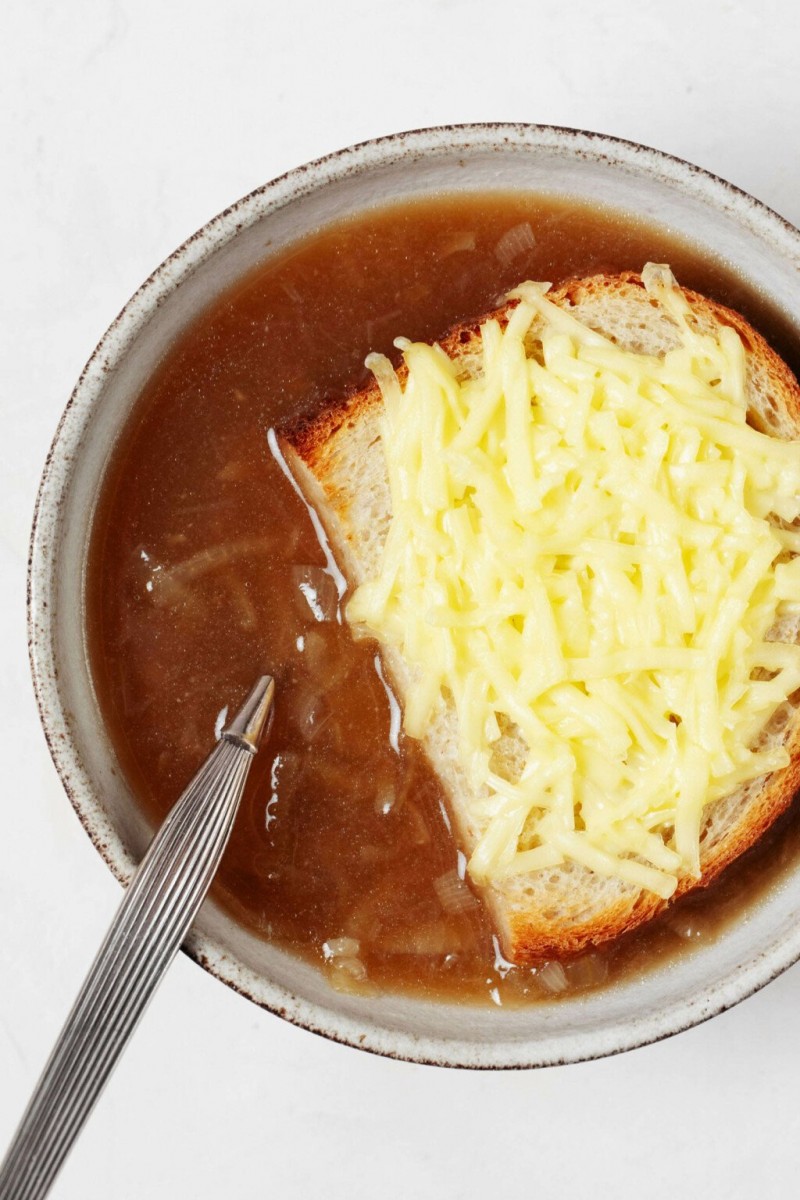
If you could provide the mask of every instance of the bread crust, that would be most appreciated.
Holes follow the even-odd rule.
[[[484,892],[509,959],[523,965],[553,958],[567,958],[634,929],[656,916],[681,896],[707,886],[755,843],[787,808],[800,788],[800,722],[796,705],[784,741],[792,760],[786,768],[770,775],[748,800],[744,812],[710,848],[701,845],[701,879],[682,877],[672,898],[667,902],[646,891],[630,888],[615,902],[586,916],[585,895],[576,894],[573,912],[548,920],[542,911],[516,911],[502,886],[490,885]],[[310,502],[315,505],[335,546],[339,547],[348,581],[355,586],[364,578],[357,539],[347,522],[348,495],[336,480],[339,451],[358,433],[376,427],[383,399],[374,381],[346,395],[313,420],[300,420],[280,431],[288,458]],[[700,327],[727,325],[736,330],[747,352],[748,376],[758,373],[759,385],[770,403],[750,411],[751,420],[761,429],[779,436],[800,437],[800,388],[791,370],[741,314],[686,288],[682,290]],[[626,305],[651,305],[640,275],[628,272],[567,280],[549,293],[549,299],[564,308],[578,312],[583,308],[613,300]],[[439,342],[450,358],[464,365],[480,348],[480,325],[493,316],[504,326],[517,301],[512,301],[478,319],[452,327]],[[466,850],[471,850],[469,832],[457,798],[449,788],[450,808]],[[708,814],[724,802],[724,798],[708,806]],[[608,333],[599,320],[593,324],[599,332]],[[402,364],[397,370],[402,382],[406,373]],[[581,313],[581,319],[592,327],[592,319]],[[397,668],[388,663],[390,671],[397,681]]]

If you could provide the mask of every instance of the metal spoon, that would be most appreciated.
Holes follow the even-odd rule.
[[[155,989],[174,958],[208,890],[229,837],[249,769],[264,730],[274,697],[274,679],[263,675],[161,827],[134,876],[39,1081],[0,1170],[0,1200],[38,1200],[45,1196],[82,1128]]]

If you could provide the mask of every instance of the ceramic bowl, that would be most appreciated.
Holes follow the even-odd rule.
[[[625,209],[689,237],[726,261],[788,317],[800,313],[800,232],[744,192],[702,170],[649,148],[585,132],[524,125],[477,125],[423,130],[365,143],[296,169],[249,195],[208,223],[160,266],[124,307],[85,367],[58,428],[40,486],[31,545],[29,623],[32,669],[41,718],[54,760],[73,806],[100,853],[121,882],[128,879],[150,835],[114,757],[92,689],[82,629],[82,582],[91,516],[110,455],[144,382],[172,341],[216,296],[266,256],[336,218],[406,197],[497,189],[566,194]],[[246,932],[210,902],[203,907],[185,949],[212,974],[262,1006],[299,1025],[362,1049],[411,1060],[467,1067],[528,1067],[588,1059],[642,1045],[703,1021],[748,996],[800,957],[800,872],[796,872],[716,940],[644,975],[598,992],[512,1011],[387,995],[369,1000],[333,992],[316,969]]]

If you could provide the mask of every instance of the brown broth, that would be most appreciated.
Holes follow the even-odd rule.
[[[368,991],[371,987],[506,1004],[542,997],[549,983],[570,991],[620,977],[699,939],[708,939],[797,856],[800,821],[794,811],[761,844],[708,890],[679,903],[648,927],[557,971],[507,970],[497,952],[488,917],[470,891],[451,891],[458,854],[449,834],[441,790],[417,745],[403,739],[398,756],[389,745],[389,703],[376,669],[376,643],[355,641],[335,617],[335,598],[308,515],[268,451],[266,430],[301,412],[311,414],[367,376],[362,361],[371,350],[391,352],[394,336],[431,340],[457,321],[486,312],[506,289],[527,278],[559,281],[569,276],[640,268],[647,259],[670,262],[681,282],[743,311],[796,370],[800,351],[789,327],[723,265],[660,229],[619,213],[521,193],[407,202],[331,226],[268,260],[222,297],[178,338],[140,397],[105,480],[89,550],[85,616],[92,671],[111,740],[136,796],[154,821],[161,819],[212,746],[222,704],[237,702],[262,669],[277,677],[276,714],[268,743],[256,758],[242,808],[212,894],[249,929],[322,964],[324,943],[345,936],[359,941],[358,961],[330,972],[335,986]],[[524,221],[535,231],[535,245],[508,261],[495,252],[503,233]],[[326,620],[317,620],[299,584],[314,585]]]

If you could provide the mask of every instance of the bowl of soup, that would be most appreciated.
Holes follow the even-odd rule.
[[[264,1008],[310,1030],[383,1055],[454,1066],[523,1067],[586,1059],[634,1047],[694,1025],[750,995],[800,956],[800,818],[795,807],[721,879],[633,934],[568,961],[521,969],[507,961],[484,908],[467,886],[440,783],[416,742],[398,736],[398,711],[374,642],[354,639],[340,615],[336,582],[308,507],[284,471],[275,432],[286,421],[313,416],[366,379],[369,352],[391,353],[396,336],[432,341],[456,323],[488,311],[518,282],[640,269],[646,261],[668,262],[681,283],[741,311],[797,372],[800,361],[800,234],[773,212],[730,184],[657,151],[595,134],[530,125],[477,125],[412,132],[356,146],[290,172],[227,208],[166,260],[127,303],[88,361],[59,425],[41,483],[31,544],[29,626],[33,677],[44,730],[69,799],[99,851],[121,882],[128,880],[155,829],[212,746],[227,714],[262,670],[276,677],[275,723],[254,767],[225,859],[184,949],[211,973]]]

